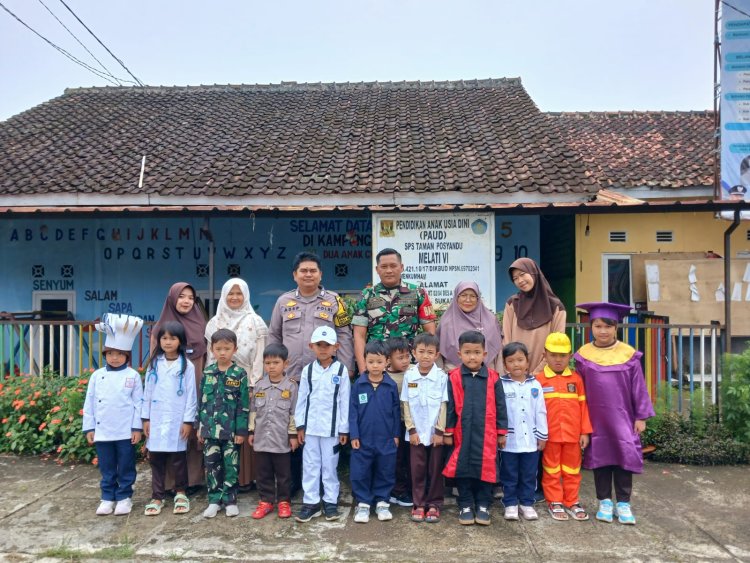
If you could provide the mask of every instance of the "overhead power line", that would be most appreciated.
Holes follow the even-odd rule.
[[[63,5],[78,21],[96,40],[122,67],[136,82],[140,86],[145,86],[125,65],[122,60],[117,57],[112,52],[75,13],[67,4],[64,0],[59,0]]]
[[[122,83],[117,77],[113,75],[111,71],[88,49],[84,43],[80,41],[76,35],[72,32],[42,0],[38,0],[39,2],[54,18],[78,43],[100,66],[108,76],[112,78],[120,84]],[[128,82],[135,84],[135,82],[127,81]]]
[[[97,69],[92,67],[74,56],[45,37],[35,30],[9,9],[0,1],[0,7],[21,24],[49,45],[68,58],[72,61],[100,77],[115,85],[120,85],[116,82],[108,75],[103,73]],[[127,82],[131,82],[127,80],[118,78],[116,80]]]

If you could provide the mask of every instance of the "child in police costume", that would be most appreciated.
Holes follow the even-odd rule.
[[[282,344],[273,343],[266,346],[263,352],[264,375],[254,386],[251,398],[248,444],[254,449],[254,464],[256,472],[256,482],[260,498],[260,502],[251,517],[255,519],[261,519],[274,510],[274,503],[278,501],[278,518],[291,518],[290,496],[292,479],[291,468],[291,452],[297,449],[298,445],[294,413],[296,407],[298,386],[285,372],[288,365],[288,349]]]
[[[448,387],[448,408],[444,444],[454,448],[443,471],[444,477],[455,478],[458,490],[459,522],[463,525],[490,525],[489,507],[492,499],[492,485],[498,481],[496,460],[498,449],[505,446],[508,429],[505,398],[499,374],[485,365],[486,353],[484,335],[477,331],[466,331],[459,336],[459,356],[462,364],[450,372]]]
[[[232,358],[237,348],[236,334],[228,329],[218,329],[211,337],[211,351],[216,361],[204,369],[200,394],[198,440],[203,446],[209,504],[202,516],[213,519],[224,506],[228,517],[233,517],[239,514],[237,503],[239,458],[239,447],[244,441],[248,433],[249,415],[249,400],[248,379],[246,371],[235,363]]]
[[[320,498],[320,485],[322,476],[323,492],[323,510],[328,521],[340,518],[341,514],[338,510],[338,498],[340,486],[337,471],[340,448],[348,442],[350,381],[347,368],[335,357],[338,348],[336,332],[332,327],[320,326],[313,331],[309,344],[317,359],[303,368],[294,417],[297,428],[298,442],[303,445],[303,505],[295,517],[297,522],[306,522],[321,515]]]
[[[413,504],[411,493],[411,476],[409,468],[409,441],[401,440],[398,446],[395,471],[395,483],[389,499],[390,503],[410,508]],[[398,387],[400,397],[405,373],[411,365],[411,347],[407,338],[394,338],[385,339],[388,356],[387,371]],[[405,433],[402,413],[401,420],[401,436]]]
[[[134,341],[143,326],[143,320],[134,316],[105,314],[95,328],[106,334],[103,350],[106,365],[93,373],[89,381],[83,411],[82,429],[89,444],[95,444],[101,476],[101,501],[96,511],[97,515],[124,515],[131,513],[133,488],[136,478],[136,454],[134,446],[141,438],[142,423],[140,415],[143,391],[141,377],[137,371],[128,366]]]
[[[529,374],[529,354],[525,344],[518,342],[512,342],[503,347],[502,354],[506,373],[501,378],[506,402],[508,418],[508,438],[502,453],[502,460],[500,470],[500,481],[503,487],[504,516],[506,520],[518,520],[520,503],[520,515],[527,520],[538,520],[538,515],[533,507],[539,457],[539,451],[544,450],[548,436],[547,430],[546,407],[541,386],[534,376]]]
[[[570,339],[565,333],[553,332],[546,338],[544,355],[546,364],[542,372],[535,375],[542,388],[546,405],[549,438],[542,454],[543,477],[542,484],[549,512],[553,519],[560,521],[568,520],[570,515],[574,520],[585,521],[590,517],[579,501],[582,450],[588,446],[592,430],[583,382],[580,375],[569,367],[572,351]]]
[[[628,305],[599,302],[580,304],[576,307],[588,311],[593,341],[582,346],[574,356],[577,370],[581,375],[585,385],[590,418],[593,429],[590,443],[584,454],[584,468],[593,469],[596,493],[599,504],[596,519],[605,522],[612,522],[616,513],[619,523],[634,525],[635,519],[630,504],[633,473],[642,473],[643,463],[640,435],[646,428],[646,420],[655,414],[646,387],[640,361],[642,353],[617,340],[617,325],[630,310]],[[612,485],[614,481],[616,507],[612,501]]]
[[[145,516],[158,516],[162,511],[166,494],[165,487],[167,468],[172,467],[175,481],[174,514],[184,514],[190,511],[190,502],[186,493],[188,485],[187,441],[193,430],[197,414],[197,396],[193,363],[187,359],[187,335],[182,323],[174,321],[166,321],[160,325],[156,338],[156,348],[147,372],[141,415],[152,476],[152,500],[145,506]]]
[[[436,365],[439,349],[439,337],[427,333],[421,333],[414,338],[414,353],[417,363],[407,370],[400,396],[406,432],[405,439],[409,444],[414,507],[411,516],[412,521],[434,523],[439,521],[444,497],[444,481],[441,473],[443,464],[443,437],[446,419],[448,395],[448,375]]]
[[[352,386],[349,414],[349,426],[352,451],[350,462],[350,477],[354,496],[358,502],[353,521],[360,523],[368,523],[371,506],[374,506],[379,521],[391,520],[389,497],[395,481],[396,454],[399,441],[401,420],[397,383],[386,373],[387,351],[384,342],[373,340],[365,345],[365,363],[367,370],[359,376]]]

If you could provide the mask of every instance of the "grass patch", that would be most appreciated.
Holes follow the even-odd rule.
[[[114,560],[131,559],[135,554],[135,548],[130,544],[122,544],[105,548],[92,552],[83,551],[79,549],[72,548],[66,544],[65,544],[45,550],[38,555],[42,558],[55,558],[67,561],[80,561],[88,559],[103,560]]]
[[[67,545],[63,545],[46,549],[38,555],[42,558],[56,558],[71,561],[79,561],[83,559],[88,554],[86,554],[80,550],[71,548]]]

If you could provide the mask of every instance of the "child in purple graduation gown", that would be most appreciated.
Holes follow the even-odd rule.
[[[599,521],[612,522],[614,513],[621,524],[636,524],[630,505],[633,473],[642,473],[643,465],[640,437],[646,426],[645,420],[655,415],[646,387],[640,361],[642,354],[627,344],[617,341],[617,324],[630,310],[630,306],[608,303],[587,303],[576,306],[589,312],[594,341],[581,347],[575,355],[576,369],[584,381],[589,412],[593,431],[589,447],[584,451],[583,466],[593,470],[599,508],[596,517]],[[611,491],[613,480],[617,505],[613,506]]]

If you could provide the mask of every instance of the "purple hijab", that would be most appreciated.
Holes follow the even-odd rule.
[[[478,284],[472,281],[462,281],[455,287],[452,301],[439,321],[440,352],[450,363],[457,366],[462,363],[458,355],[458,339],[463,332],[474,330],[481,332],[485,336],[487,356],[485,363],[490,364],[500,352],[502,344],[502,334],[498,321],[494,314],[482,301]],[[469,313],[465,313],[458,305],[458,295],[470,288],[477,294],[478,300],[476,308]]]

